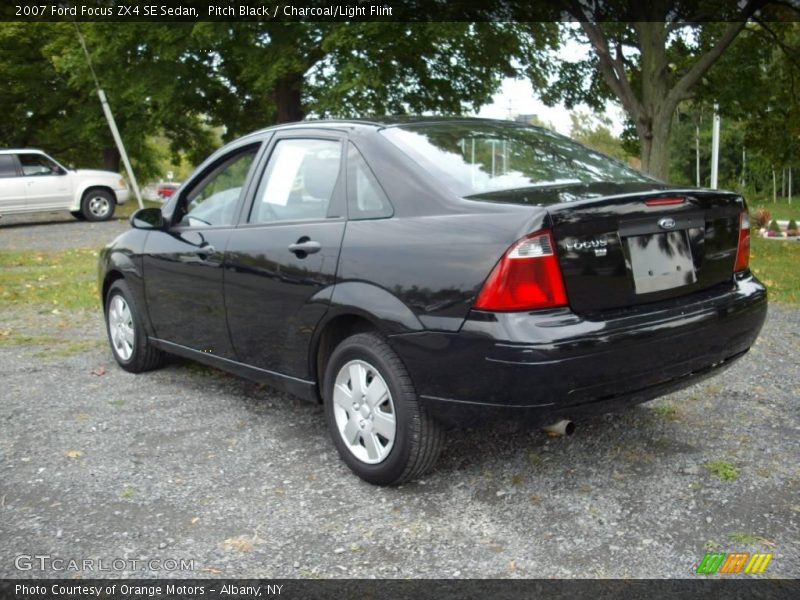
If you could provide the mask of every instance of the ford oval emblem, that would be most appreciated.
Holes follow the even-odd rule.
[[[658,225],[663,229],[668,230],[674,229],[676,225],[676,221],[672,218],[663,218],[658,221]]]

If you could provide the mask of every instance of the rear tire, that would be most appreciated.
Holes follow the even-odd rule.
[[[360,333],[347,338],[334,350],[326,367],[323,390],[326,419],[335,445],[342,459],[354,473],[367,482],[379,485],[396,485],[421,476],[433,467],[442,449],[444,436],[441,428],[420,403],[412,382],[403,364],[384,338],[374,333]]]
[[[86,220],[96,222],[110,220],[114,213],[116,205],[116,200],[113,194],[105,190],[99,189],[90,189],[85,192],[82,199],[81,208],[81,212]]]
[[[80,221],[84,221],[87,219],[81,211],[70,211],[71,215],[75,218]]]
[[[149,340],[144,329],[141,315],[130,291],[128,283],[121,279],[112,284],[106,297],[105,310],[106,329],[113,356],[117,362],[124,370],[134,373],[138,373],[155,369],[163,365],[166,359],[166,354],[152,345]]]

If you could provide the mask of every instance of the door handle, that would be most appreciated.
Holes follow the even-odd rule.
[[[309,238],[304,236],[297,241],[296,243],[290,244],[288,248],[290,252],[294,253],[299,258],[305,258],[307,255],[319,252],[321,248],[321,244],[318,242],[310,240]]]

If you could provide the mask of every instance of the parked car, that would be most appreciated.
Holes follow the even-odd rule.
[[[357,475],[374,484],[395,484],[421,475],[432,466],[441,449],[443,429],[509,418],[540,424],[636,405],[721,372],[750,350],[762,326],[767,308],[767,291],[748,268],[750,230],[745,202],[738,193],[669,186],[550,131],[502,120],[305,121],[266,129],[241,138],[213,154],[162,208],[145,208],[131,217],[132,228],[101,251],[99,280],[111,349],[121,368],[136,373],[160,366],[168,353],[188,357],[324,404],[326,417],[338,454]]]
[[[126,202],[130,196],[126,181],[117,172],[83,169],[69,170],[40,150],[30,149],[0,149],[0,216],[6,214],[62,210],[69,210],[77,219],[93,221],[105,221],[113,216],[116,205]]]
[[[157,195],[161,200],[165,200],[172,196],[177,189],[179,188],[181,184],[177,182],[162,182],[157,185],[156,191]]]

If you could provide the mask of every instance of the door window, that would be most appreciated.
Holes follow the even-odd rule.
[[[213,168],[181,201],[179,212],[180,218],[178,222],[180,226],[191,227],[224,226],[232,225],[236,218],[236,208],[250,169],[258,149],[258,145],[254,145],[238,152]]]
[[[36,176],[59,175],[63,173],[62,169],[54,162],[43,155],[37,154],[18,154],[22,169],[23,176]]]
[[[249,219],[249,223],[269,223],[273,222],[322,219],[326,218],[340,172],[341,156],[341,142],[333,140],[295,139],[283,139],[276,143],[259,187]]]

